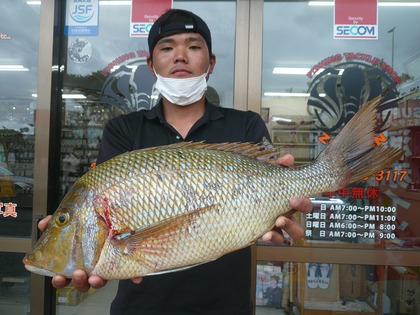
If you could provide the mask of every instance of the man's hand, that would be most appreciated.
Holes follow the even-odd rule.
[[[53,277],[51,282],[54,288],[59,289],[64,287],[72,281],[72,283],[76,290],[83,292],[88,291],[91,287],[97,289],[101,288],[106,285],[107,281],[96,275],[91,275],[90,278],[84,270],[75,270],[72,275],[72,279],[69,279],[61,275],[56,275]],[[45,230],[51,218],[51,214],[43,219],[39,222],[38,227],[41,231]],[[131,280],[135,283],[140,283],[143,278],[136,278]]]
[[[280,244],[284,243],[284,236],[282,230],[289,234],[292,239],[300,239],[303,237],[304,233],[303,229],[299,223],[292,217],[281,216],[277,218],[275,223],[275,227],[270,231],[264,234],[261,238],[265,241],[269,241],[275,244]],[[313,207],[311,201],[305,198],[293,198],[290,202],[291,207],[295,210],[299,211],[303,213],[310,213]],[[276,163],[280,165],[287,166],[292,166],[294,163],[294,159],[292,155],[286,154],[277,160]]]

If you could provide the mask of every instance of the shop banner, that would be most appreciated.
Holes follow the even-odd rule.
[[[98,36],[99,9],[99,0],[88,0],[84,1],[76,0],[67,0],[66,13],[66,19],[64,32],[66,36]]]
[[[334,39],[378,39],[378,9],[377,0],[335,0],[334,15]]]
[[[168,10],[172,8],[172,0],[132,0],[131,11],[130,36],[133,37],[147,37],[149,33],[150,29],[159,16]]]

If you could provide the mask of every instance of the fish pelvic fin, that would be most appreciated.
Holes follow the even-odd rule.
[[[339,177],[336,183],[336,187],[332,187],[332,190],[336,190],[367,177],[383,169],[388,167],[398,160],[404,155],[404,151],[398,148],[388,147],[376,144],[374,140],[375,136],[375,130],[377,119],[377,110],[381,105],[381,96],[378,96],[365,104],[344,127],[336,137],[321,153],[314,163],[326,163],[332,165],[331,172]]]

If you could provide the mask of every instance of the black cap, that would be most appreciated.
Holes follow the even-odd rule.
[[[211,34],[207,24],[200,17],[189,11],[178,9],[171,9],[166,12],[157,19],[150,30],[148,38],[149,52],[152,57],[153,49],[159,40],[164,37],[186,32],[199,33],[204,39],[208,48],[210,56],[212,55]]]

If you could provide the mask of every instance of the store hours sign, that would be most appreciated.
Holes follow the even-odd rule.
[[[364,243],[375,243],[382,239],[395,239],[396,206],[378,206],[372,205],[360,206],[356,204],[347,203],[340,199],[311,198],[314,208],[312,213],[306,215],[306,228],[305,235],[307,240],[318,241],[336,241]]]

